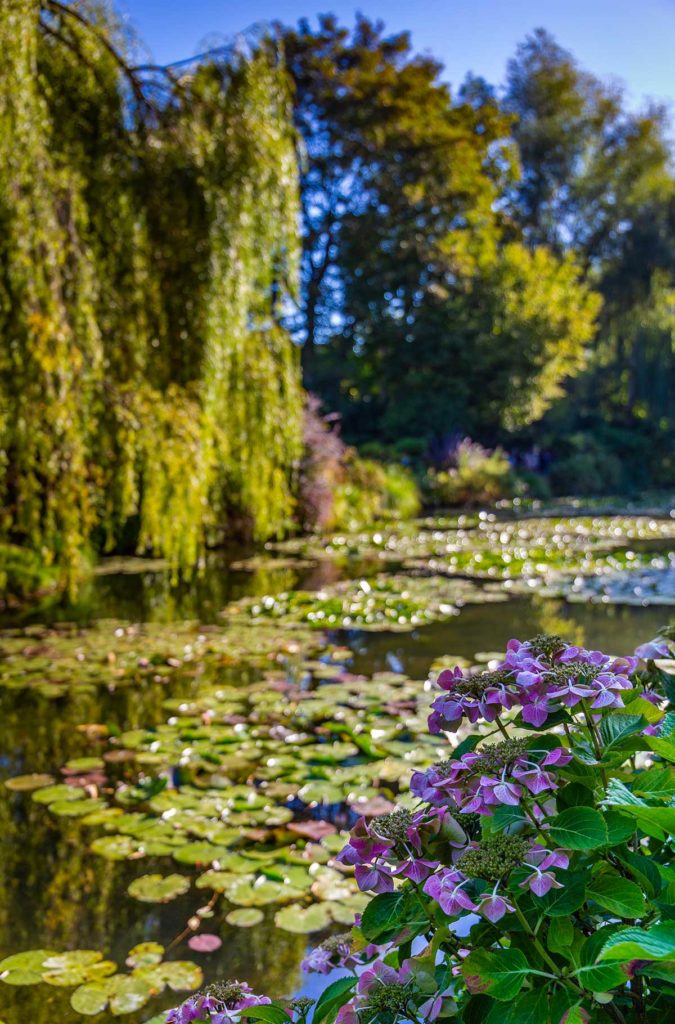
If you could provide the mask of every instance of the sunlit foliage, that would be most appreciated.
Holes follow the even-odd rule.
[[[126,65],[125,40],[99,5],[62,5],[56,0],[19,0],[0,9],[0,37],[4,66],[0,90],[0,418],[3,439],[0,487],[3,535],[38,549],[46,560],[58,562],[72,581],[85,546],[135,546],[167,554],[176,566],[193,566],[206,538],[216,538],[235,519],[263,538],[282,528],[290,512],[290,478],[300,444],[301,392],[293,347],[278,323],[282,306],[295,286],[298,195],[286,78],[274,46],[263,38],[213,64],[191,66],[186,74],[148,78]]]

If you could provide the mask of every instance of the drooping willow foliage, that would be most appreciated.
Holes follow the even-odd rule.
[[[0,538],[34,547],[74,579],[83,548],[128,545],[165,554],[178,566],[193,566],[205,541],[219,539],[234,520],[261,538],[281,529],[290,515],[290,479],[300,451],[301,386],[293,345],[278,323],[283,307],[294,290],[297,265],[298,202],[295,154],[284,71],[273,45],[264,38],[222,60],[192,65],[184,75],[145,76],[126,67],[123,42],[107,12],[91,5],[66,5],[53,0],[17,0],[0,6],[0,342]]]

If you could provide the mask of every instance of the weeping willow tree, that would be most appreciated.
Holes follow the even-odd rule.
[[[133,540],[139,550],[166,554],[177,567],[194,565],[205,542],[218,540],[236,520],[260,539],[280,530],[290,515],[292,474],[300,448],[301,388],[294,348],[279,324],[282,310],[295,289],[298,249],[298,189],[286,78],[274,45],[265,39],[178,72],[129,68],[124,39],[106,8],[90,4],[67,4],[54,0],[17,0],[0,6],[0,45],[4,57],[0,81],[0,537],[38,550],[46,562],[58,563],[72,582],[86,545],[110,549]]]

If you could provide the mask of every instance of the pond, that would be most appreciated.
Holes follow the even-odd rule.
[[[130,560],[106,563],[75,603],[6,613],[0,640],[0,780],[10,783],[0,789],[0,960],[23,951],[42,951],[0,967],[0,1021],[6,1024],[73,1024],[87,1017],[145,1022],[181,999],[201,978],[237,977],[272,995],[313,991],[299,969],[306,946],[327,929],[344,930],[362,902],[351,877],[337,869],[332,859],[358,813],[379,813],[404,793],[411,765],[432,763],[440,749],[424,728],[431,691],[423,682],[443,664],[484,664],[504,650],[507,639],[549,632],[618,654],[629,653],[668,621],[675,599],[675,519],[667,506],[645,515],[518,515],[511,510],[385,526],[352,536],[287,542],[262,553],[239,551],[212,558],[194,581],[173,586],[167,567]]]

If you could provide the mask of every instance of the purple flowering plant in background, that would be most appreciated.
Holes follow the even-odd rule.
[[[675,1011],[675,865],[672,858],[675,821],[675,714],[668,709],[675,695],[675,631],[666,629],[659,638],[641,646],[632,657],[618,658],[570,644],[554,634],[510,642],[503,661],[482,672],[443,671],[438,677],[428,725],[448,753],[424,771],[415,771],[395,811],[372,819],[360,818],[336,861],[372,898],[350,932],[329,937],[305,957],[303,969],[322,975],[342,971],[312,1007],[309,1000],[270,1002],[235,983],[187,1001],[166,1019],[172,1024],[195,1020],[230,1022],[265,1020],[283,1024],[417,1024],[454,1019],[465,1024],[651,1024],[664,1021]]]

